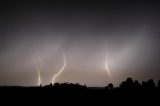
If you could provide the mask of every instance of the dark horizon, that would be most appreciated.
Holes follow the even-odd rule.
[[[10,102],[11,104],[15,103],[17,104],[21,100],[21,104],[26,102],[27,99],[27,103],[33,103],[40,104],[44,103],[46,104],[50,103],[59,104],[63,102],[63,103],[68,104],[74,103],[75,104],[80,103],[84,104],[89,103],[90,105],[95,103],[102,104],[108,104],[106,105],[113,104],[127,104],[127,105],[131,103],[137,104],[143,103],[143,105],[148,103],[155,104],[159,103],[160,89],[160,81],[159,79],[158,85],[155,85],[153,78],[147,81],[143,81],[141,85],[138,81],[139,80],[134,80],[131,78],[127,78],[125,81],[121,82],[120,86],[118,87],[112,86],[114,85],[110,83],[106,86],[102,88],[100,87],[88,87],[84,85],[69,83],[55,83],[54,85],[50,84],[45,86],[32,86],[28,87],[20,86],[0,86],[0,95],[3,103],[5,99],[5,105],[7,103],[6,100],[12,100],[17,102]]]
[[[15,85],[11,86],[7,85],[1,85],[0,88],[12,88],[10,89],[15,88],[33,88],[31,87],[35,88],[39,87],[41,88],[56,87],[60,88],[60,89],[64,87],[64,89],[68,89],[67,86],[70,86],[69,89],[76,89],[73,87],[77,87],[76,86],[81,89],[81,87],[87,89],[85,88],[96,90],[102,90],[107,89],[105,90],[109,89],[107,90],[114,89],[138,89],[136,90],[141,89],[151,89],[160,88],[160,81],[159,79],[156,83],[153,79],[149,79],[145,81],[140,82],[137,80],[133,79],[129,77],[127,79],[118,84],[120,85],[116,86],[114,84],[110,83],[107,84],[107,85],[100,87],[92,86],[88,86],[84,84],[82,85],[78,83],[73,83],[67,82],[59,83],[57,82],[53,84],[52,83],[44,85],[28,86],[21,86]]]

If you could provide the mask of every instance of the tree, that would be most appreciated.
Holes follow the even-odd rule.
[[[105,87],[105,89],[113,89],[113,84],[111,83],[109,83],[108,86]]]
[[[151,79],[147,81],[147,88],[155,88],[155,84],[153,79]]]
[[[140,88],[141,86],[139,82],[137,81],[139,80],[135,80],[134,84],[134,88]]]
[[[132,78],[127,78],[126,83],[126,87],[129,88],[133,88],[134,86],[134,84]]]
[[[55,83],[54,86],[55,87],[60,87],[60,84],[59,83]]]
[[[147,88],[147,83],[144,81],[142,81],[142,88]]]
[[[125,82],[124,80],[120,85],[120,88],[126,88],[131,89],[129,88],[134,88],[134,83],[132,79],[133,78],[127,78]]]

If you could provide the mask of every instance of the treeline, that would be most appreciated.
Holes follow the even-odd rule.
[[[104,87],[105,91],[107,88],[108,90],[111,89],[149,89],[160,88],[160,81],[159,79],[158,84],[155,84],[154,80],[152,79],[147,80],[149,81],[142,81],[141,84],[138,80],[134,80],[131,78],[127,78],[126,80],[121,82],[118,87],[113,87],[115,86],[111,83],[110,83],[106,86]],[[73,84],[74,83],[70,83],[66,82],[68,83],[55,83],[53,86],[52,84],[44,86],[42,87],[48,88],[63,89],[85,89],[89,88],[85,85],[80,85],[79,83]]]
[[[142,82],[141,84],[138,80],[134,80],[131,78],[127,78],[126,80],[121,82],[119,85],[120,86],[115,88],[129,89],[145,89],[156,88],[160,88],[160,81],[159,79],[157,86],[155,83],[153,79],[149,79],[148,81],[142,81]],[[113,89],[114,87],[112,83],[110,83],[104,88],[107,89]]]
[[[156,85],[153,79],[151,79],[147,81],[142,81],[141,84],[138,80],[134,80],[131,78],[127,78],[126,80],[121,82],[118,87],[113,87],[115,86],[111,83],[104,87],[87,87],[86,85],[82,85],[78,83],[59,83],[51,84],[43,86],[31,86],[27,87],[17,86],[0,86],[0,97],[6,97],[6,98],[10,97],[21,98],[19,97],[28,98],[33,98],[33,101],[36,97],[39,101],[39,99],[44,98],[56,100],[59,98],[58,100],[65,100],[69,99],[76,100],[78,99],[76,98],[82,98],[77,101],[82,100],[87,100],[87,102],[90,97],[91,101],[100,101],[104,99],[104,103],[107,100],[111,100],[109,101],[115,100],[119,100],[123,101],[125,100],[129,100],[133,102],[133,100],[141,100],[141,98],[144,98],[145,101],[144,102],[147,100],[154,100],[158,98],[160,98],[160,79]]]
[[[107,88],[108,90],[113,89],[149,89],[160,88],[160,79],[156,85],[153,79],[151,79],[147,81],[142,81],[141,84],[138,80],[134,80],[131,78],[127,78],[126,80],[121,82],[118,87],[113,87],[115,86],[111,83],[110,83],[106,86],[104,87],[105,91]],[[85,85],[81,85],[78,83],[73,84],[75,83],[64,82],[66,83],[58,83],[52,84],[52,83],[48,85],[43,86],[39,85],[41,86],[31,86],[27,87],[23,86],[0,86],[0,88],[45,88],[60,89],[87,89],[87,88],[91,89],[94,88],[92,89],[98,88],[95,90],[99,90],[98,89],[100,87],[88,87]],[[103,89],[99,89],[100,90],[101,90]]]

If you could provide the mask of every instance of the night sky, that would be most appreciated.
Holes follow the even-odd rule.
[[[0,5],[0,85],[23,85],[27,86],[32,85],[37,85],[38,78],[35,64],[44,64],[41,70],[42,86],[51,83],[52,77],[60,70],[63,65],[63,53],[66,57],[66,66],[63,72],[56,78],[56,82],[68,82],[84,84],[88,86],[104,86],[110,82],[117,85],[128,77],[131,77],[140,81],[152,78],[156,81],[160,79],[160,7],[160,3],[155,1],[149,2],[151,1],[116,1],[102,2],[98,1],[65,1],[45,2],[41,1],[33,2],[12,2],[2,2]],[[105,69],[106,55],[109,69],[111,74],[111,79]]]

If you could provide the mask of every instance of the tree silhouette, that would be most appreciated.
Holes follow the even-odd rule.
[[[147,88],[155,88],[155,84],[153,79],[151,79],[147,81]]]
[[[114,84],[110,83],[104,88],[107,89],[113,89],[113,85]]]
[[[142,88],[147,88],[147,82],[143,81],[142,82]]]
[[[142,88],[155,88],[155,84],[153,79],[148,80],[147,82],[143,81],[142,82]]]
[[[127,78],[127,80],[122,82],[120,85],[120,88],[125,88],[129,89],[134,88],[134,83],[132,79],[133,78]]]
[[[141,86],[139,82],[137,81],[139,80],[135,80],[134,84],[134,88],[138,89],[142,87]]]

